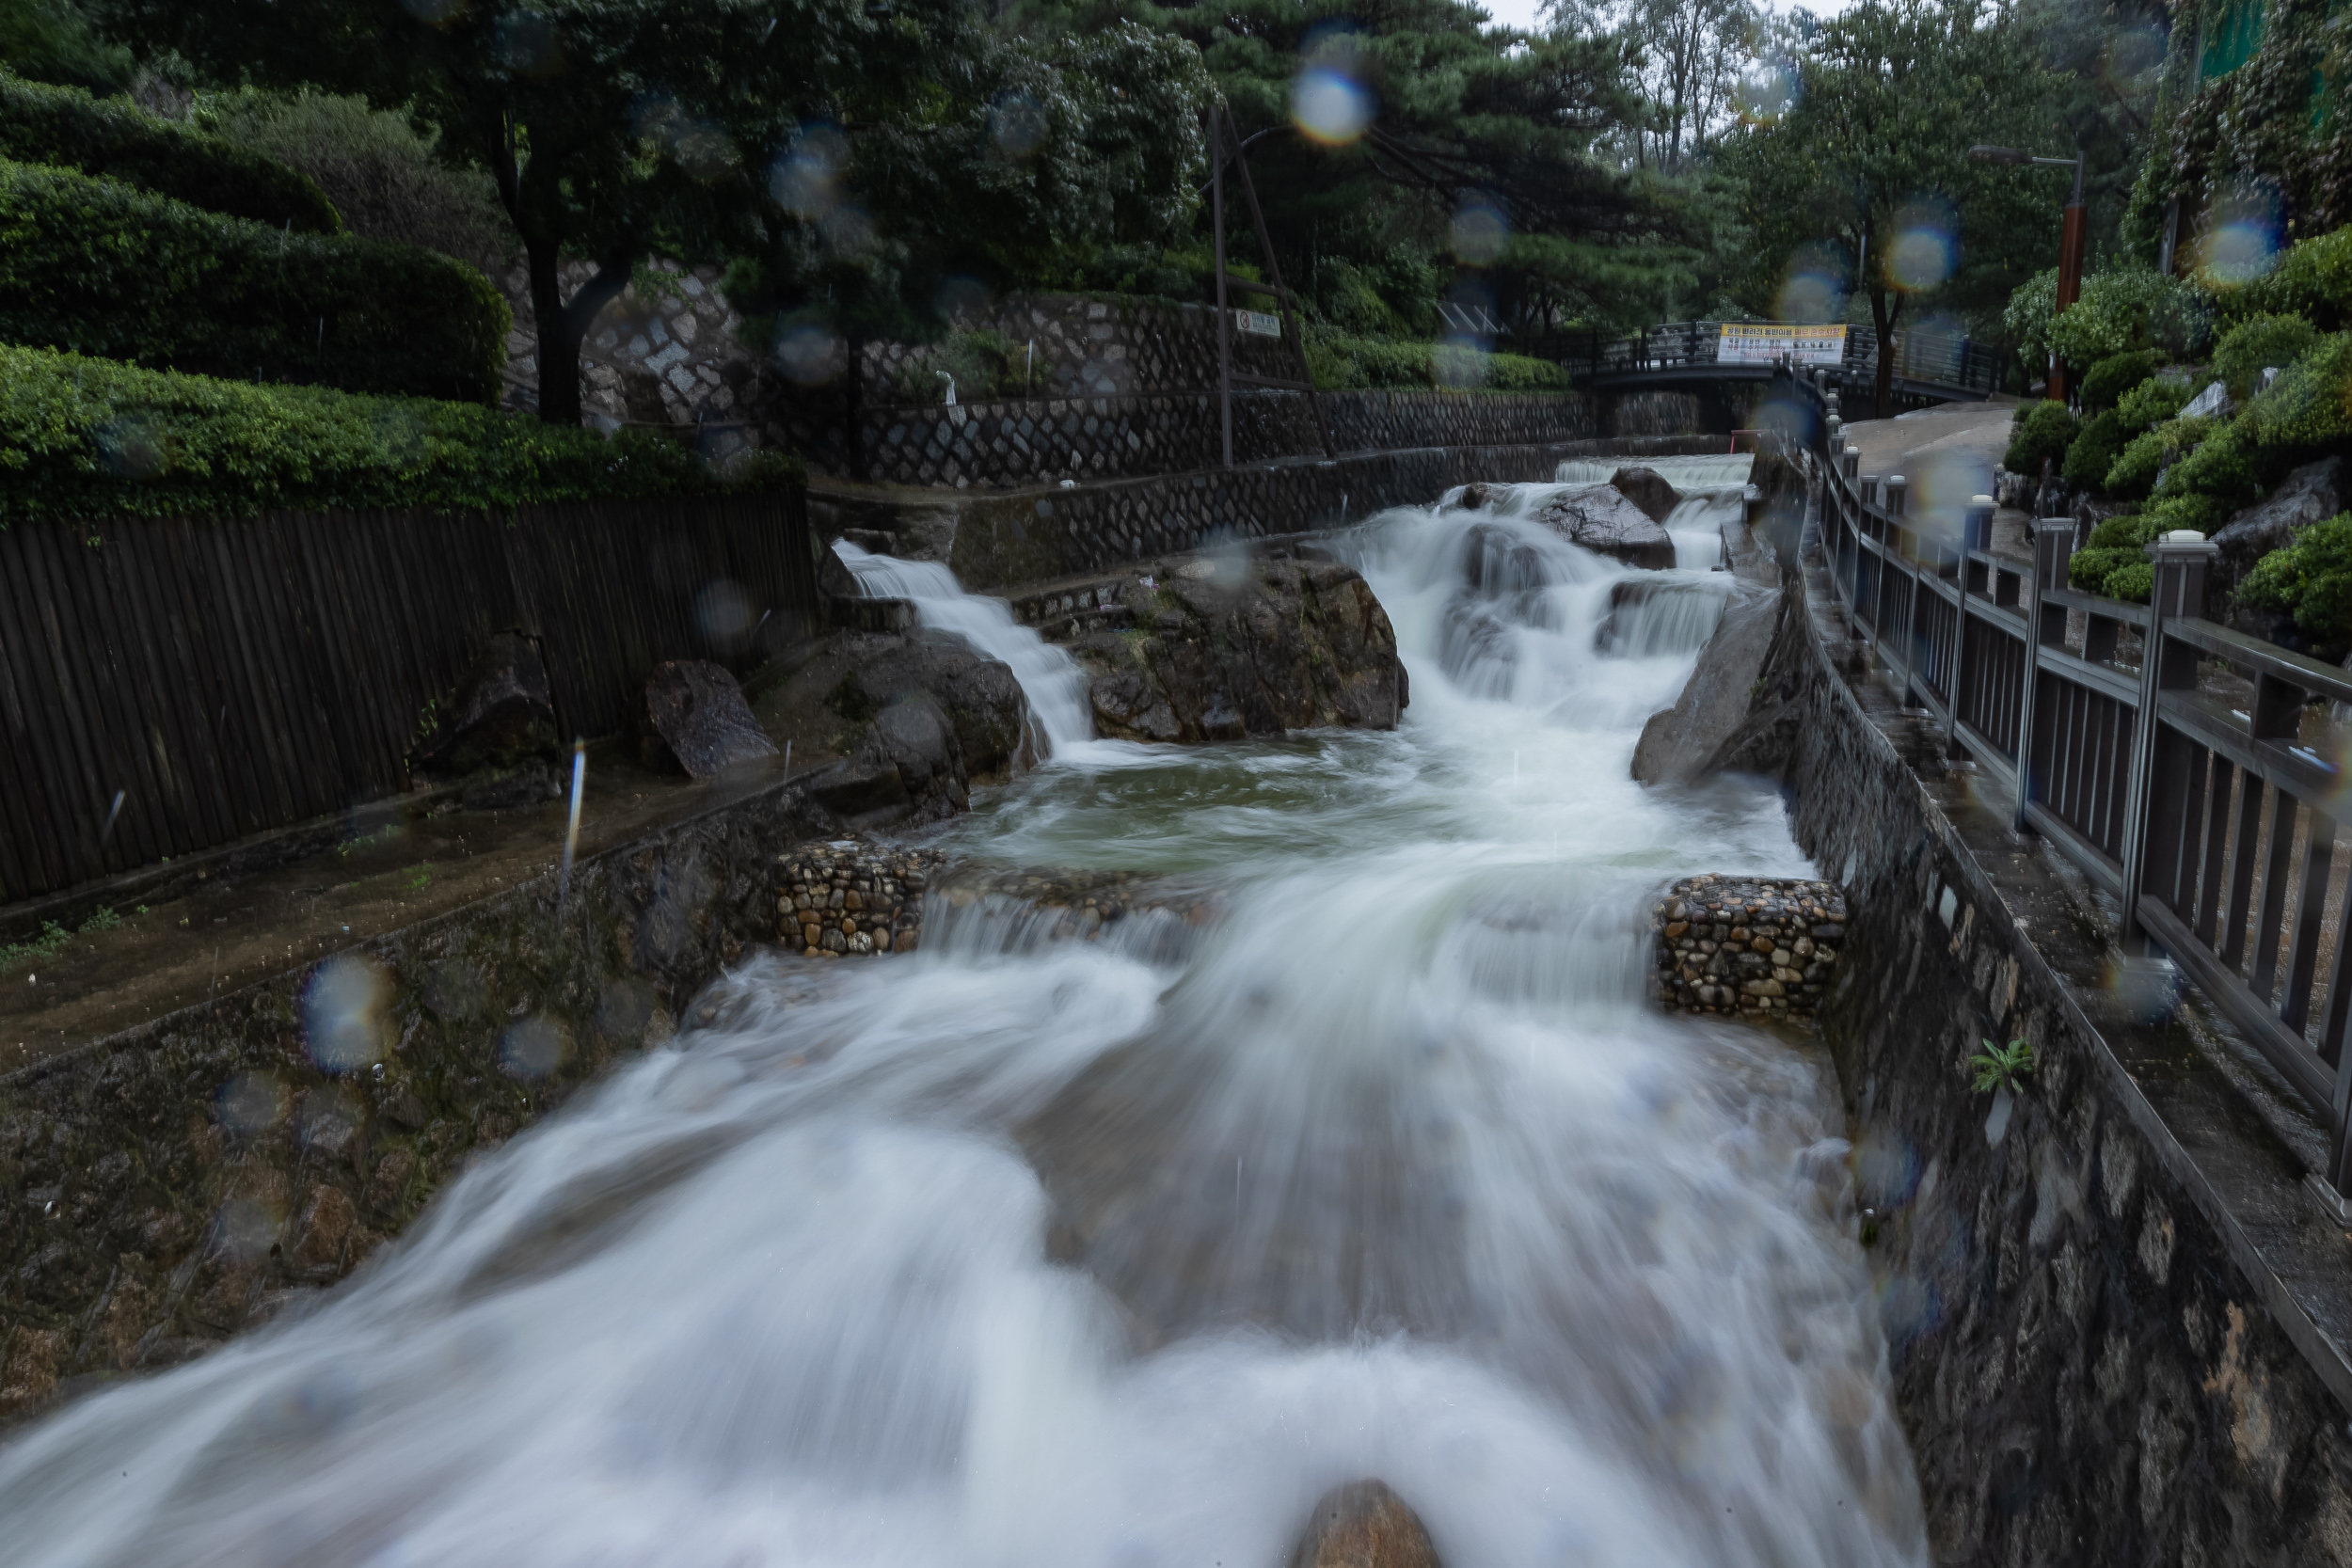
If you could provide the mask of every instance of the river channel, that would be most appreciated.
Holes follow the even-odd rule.
[[[757,958],[715,989],[716,1014],[478,1163],[405,1239],[317,1307],[175,1370],[80,1399],[0,1448],[0,1562],[30,1568],[160,1564],[753,1568],[1279,1568],[1320,1494],[1377,1477],[1421,1514],[1449,1568],[1803,1568],[1927,1561],[1915,1482],[1886,1391],[1885,1352],[1853,1221],[1836,1093],[1818,1053],[1756,1029],[1658,1016],[1642,1001],[1650,896],[1692,871],[1812,875],[1769,787],[1732,780],[1671,794],[1634,784],[1628,765],[1641,723],[1679,691],[1722,597],[1712,531],[1738,498],[1737,466],[1668,477],[1724,485],[1674,519],[1682,565],[1603,630],[1623,569],[1526,521],[1533,485],[1481,514],[1442,506],[1385,514],[1346,541],[1395,624],[1412,696],[1401,728],[1185,750],[1081,739],[1073,673],[1001,612],[928,577],[926,617],[1014,654],[1055,753],[932,841],[966,863],[1152,874],[1206,914],[1127,922],[1098,942],[1049,941],[1021,909],[982,901],[930,911],[920,953],[843,962]]]

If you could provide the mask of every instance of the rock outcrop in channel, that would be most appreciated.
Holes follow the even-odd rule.
[[[1391,1487],[1375,1479],[1338,1486],[1318,1500],[1309,1526],[1292,1553],[1288,1568],[1439,1568],[1439,1559],[1422,1521]]]
[[[1065,643],[1089,675],[1089,697],[1097,731],[1107,738],[1197,744],[1324,727],[1394,729],[1409,698],[1391,619],[1355,568],[1324,559],[1256,559],[1237,554],[1182,562],[1164,577],[1144,570],[1118,584],[1114,602],[1121,614],[1095,617],[1097,629],[1080,631]]]

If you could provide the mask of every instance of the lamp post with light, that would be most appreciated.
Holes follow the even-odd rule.
[[[2063,214],[2056,311],[2062,311],[2079,299],[2087,241],[2087,220],[2084,200],[2085,159],[2080,152],[2072,157],[2038,157],[2020,150],[1990,145],[1971,147],[1968,156],[1976,162],[2013,166],[2025,166],[2072,167],[2074,175],[2072,198]],[[2065,402],[2066,379],[2063,362],[2053,353],[2048,369],[2046,396],[2049,401]]]

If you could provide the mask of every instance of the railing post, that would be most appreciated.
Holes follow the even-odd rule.
[[[2026,807],[2035,797],[2035,715],[2042,648],[2063,646],[2067,617],[2064,606],[2044,603],[2044,594],[2063,583],[2074,539],[2071,518],[2042,518],[2034,522],[2032,563],[2026,587],[2026,642],[2019,716],[2017,786],[2011,826],[2020,832],[2027,830]]]
[[[2195,650],[2189,645],[2169,646],[2164,631],[2168,620],[2197,619],[2203,601],[2203,579],[2208,566],[2220,550],[2193,531],[2177,531],[2145,547],[2154,563],[2154,579],[2141,653],[2139,706],[2133,728],[2124,819],[2121,940],[2126,953],[2142,953],[2147,945],[2137,911],[2150,860],[2151,823],[2150,796],[2153,784],[2161,692],[2195,688]]]
[[[1974,496],[1963,518],[1955,581],[1958,597],[1947,694],[1947,757],[1959,758],[1967,752],[1958,731],[1967,690],[1970,673],[1966,657],[1970,574],[1969,552],[1989,549],[1993,505],[1991,497]],[[1986,597],[1997,597],[1995,587],[1988,577]]]

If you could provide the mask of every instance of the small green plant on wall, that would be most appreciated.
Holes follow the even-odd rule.
[[[2029,1041],[2018,1037],[2004,1047],[1996,1047],[1990,1039],[1982,1042],[1984,1049],[1969,1060],[1975,1071],[1974,1088],[1980,1093],[2002,1088],[2017,1093],[2021,1086],[2020,1080],[2032,1074],[2036,1066],[2033,1049]]]

